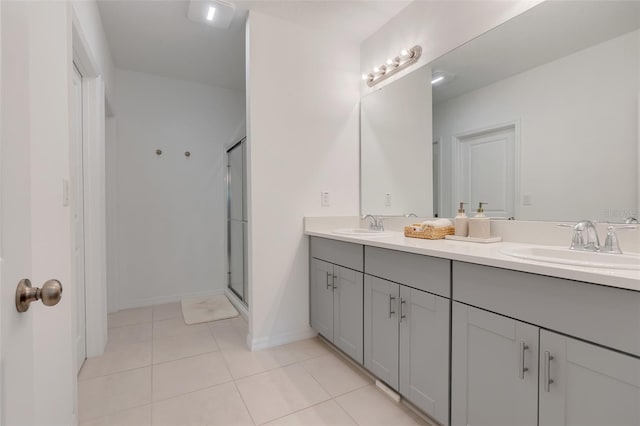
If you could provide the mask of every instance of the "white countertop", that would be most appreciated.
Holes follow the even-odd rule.
[[[529,244],[504,242],[485,244],[446,240],[427,240],[405,237],[402,232],[389,232],[393,235],[385,237],[368,238],[334,234],[331,230],[306,226],[305,235],[320,237],[371,246],[443,258],[549,276],[603,285],[618,288],[636,291],[640,291],[640,270],[626,270],[594,268],[534,261],[516,258],[501,253],[501,249],[510,247],[533,246]]]

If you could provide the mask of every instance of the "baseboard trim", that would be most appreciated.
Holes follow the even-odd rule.
[[[311,338],[316,336],[318,333],[309,327],[302,330],[257,338],[254,338],[250,333],[247,337],[247,342],[251,351],[256,351],[264,349]]]
[[[139,300],[133,300],[120,303],[119,310],[149,306],[168,303],[178,302],[185,298],[210,297],[210,296],[221,295],[225,293],[225,289],[221,288],[205,292],[198,292],[175,295],[156,297]]]

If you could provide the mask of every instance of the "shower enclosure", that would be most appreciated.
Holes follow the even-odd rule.
[[[244,304],[248,306],[247,275],[247,224],[246,197],[246,138],[244,138],[227,149],[227,173],[226,177],[227,193],[227,233],[228,275],[227,284],[229,288]]]

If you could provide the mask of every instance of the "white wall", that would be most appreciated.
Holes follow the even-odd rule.
[[[249,343],[254,349],[278,344],[314,335],[309,326],[308,291],[308,242],[303,233],[303,216],[323,216],[356,215],[359,209],[358,173],[359,46],[355,43],[347,43],[327,32],[318,32],[256,12],[251,12],[249,20],[247,63],[249,108],[248,113],[249,183],[249,285],[251,306]],[[330,207],[321,207],[320,194],[323,190],[330,192]]]
[[[520,195],[529,195],[532,205],[523,205],[521,200],[516,200],[516,218],[520,220],[578,220],[585,218],[619,221],[627,216],[636,215],[637,132],[638,126],[637,106],[640,32],[636,31],[581,51],[434,106],[434,137],[441,137],[445,153],[443,171],[452,171],[452,135],[510,122],[519,122],[521,151]],[[453,216],[455,200],[449,198],[453,191],[451,174],[443,173],[444,216]]]
[[[116,177],[116,260],[117,274],[116,291],[111,291],[110,310],[177,300],[190,295],[221,293],[225,287],[224,194],[225,145],[237,138],[244,122],[245,98],[242,92],[140,73],[117,70],[117,143],[115,157]],[[191,151],[191,158],[185,158],[184,151]],[[155,155],[156,149],[162,149],[162,156]]]
[[[422,46],[423,52],[417,63],[376,86],[380,87],[400,78],[408,72],[430,62],[458,46],[512,18],[539,3],[541,0],[475,1],[425,1],[417,0],[408,6],[370,37],[361,44],[361,74],[370,72],[376,66],[382,65],[386,59],[397,56],[402,49],[407,49],[417,44]],[[362,82],[361,87],[364,92],[372,91]]]

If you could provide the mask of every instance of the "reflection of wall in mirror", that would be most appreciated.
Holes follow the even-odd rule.
[[[361,210],[362,214],[401,215],[412,213],[424,217],[433,216],[432,149],[430,130],[432,126],[431,79],[431,70],[424,67],[361,99]]]
[[[640,31],[635,31],[438,104],[434,105],[434,138],[442,138],[442,170],[451,170],[453,162],[451,144],[453,135],[507,122],[519,122],[521,126],[520,183],[520,199],[516,203],[516,218],[523,220],[578,220],[585,218],[618,221],[627,216],[638,213],[640,177],[638,179],[638,90],[640,82]],[[453,216],[456,201],[452,173],[442,173],[442,208],[444,217]],[[529,206],[522,202],[526,195]]]

